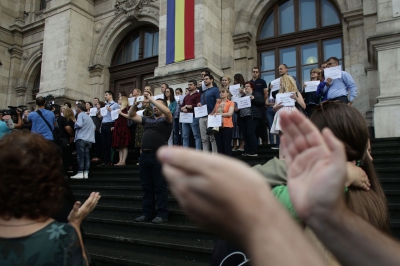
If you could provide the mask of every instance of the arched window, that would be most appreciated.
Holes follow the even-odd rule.
[[[140,59],[158,56],[158,44],[159,34],[158,29],[152,28],[144,28],[135,31],[126,38],[124,40],[117,49],[113,61],[113,66],[131,62],[136,61]]]
[[[285,64],[289,67],[289,75],[296,76],[300,83],[309,80],[311,69],[320,65],[323,61],[332,56],[339,58],[341,64],[343,63],[342,38],[342,29],[341,20],[338,10],[330,0],[286,0],[278,2],[267,12],[259,31],[257,45],[261,73],[261,77],[269,82],[278,77],[278,65]]]

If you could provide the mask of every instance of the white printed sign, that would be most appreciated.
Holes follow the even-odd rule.
[[[278,93],[276,96],[276,103],[282,103],[284,107],[285,106],[295,106],[295,100],[290,97],[293,93]]]
[[[193,113],[186,113],[182,112],[180,113],[179,122],[182,123],[193,123]]]
[[[271,86],[272,86],[271,90],[272,92],[280,89],[280,78],[276,79],[272,81],[271,82]]]
[[[229,86],[229,90],[232,95],[238,95],[239,93],[240,88],[240,84],[237,84]]]
[[[90,114],[88,115],[92,116],[96,116],[97,110],[97,108],[90,108]]]
[[[101,109],[100,107],[100,113],[102,117],[103,115],[103,117],[107,115],[107,111],[106,107],[102,107]]]
[[[305,91],[306,93],[311,92],[315,92],[317,90],[318,86],[320,83],[320,81],[309,81],[304,83],[306,84]]]
[[[144,96],[138,96],[137,98],[137,102],[143,102],[144,100]]]
[[[130,106],[134,104],[135,97],[131,97],[127,99],[129,100],[128,101]]]
[[[217,116],[211,115],[208,116],[207,127],[220,127],[222,124],[222,116],[220,115],[215,115]]]
[[[242,97],[237,99],[238,109],[241,109],[251,107],[251,100],[250,96],[244,96],[246,97]]]
[[[141,111],[137,111],[136,114],[142,117],[143,117],[144,110],[139,110]]]
[[[119,114],[119,109],[117,109],[112,111],[111,112],[111,119],[114,120],[118,118]]]
[[[207,105],[204,105],[200,107],[194,107],[195,117],[195,118],[207,116],[208,114]]]
[[[337,79],[342,77],[342,68],[340,64],[339,66],[338,66],[327,68],[324,69],[324,74],[325,78]]]
[[[156,95],[152,98],[154,98],[154,100],[160,99],[164,99],[164,94],[158,94],[160,95]]]

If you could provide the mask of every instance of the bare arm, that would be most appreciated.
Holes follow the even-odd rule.
[[[173,122],[173,118],[172,114],[167,106],[166,106],[159,101],[153,99],[155,98],[151,97],[148,96],[149,101],[157,107],[164,115],[165,121],[169,123],[171,123]],[[144,96],[146,97],[145,94]]]
[[[263,93],[264,91],[264,101],[268,99],[268,88],[264,88]]]
[[[71,127],[69,125],[64,127],[65,130],[69,135],[71,137],[75,136],[73,135],[73,131]]]
[[[230,106],[228,112],[227,113],[223,113],[221,114],[223,118],[224,117],[228,117],[232,116],[232,115],[234,111],[234,106]]]
[[[305,117],[295,110],[289,115],[285,113],[281,113],[281,125],[285,134],[281,140],[281,146],[285,153],[285,158],[288,168],[288,183],[290,196],[292,200],[294,209],[301,219],[308,225],[327,248],[332,252],[342,265],[361,265],[365,266],[386,265],[398,265],[400,260],[400,244],[389,236],[381,232],[347,208],[344,201],[343,192],[346,176],[346,156],[343,144],[336,138],[330,130],[324,129],[322,135],[314,125]],[[351,249],[351,255],[348,254]]]

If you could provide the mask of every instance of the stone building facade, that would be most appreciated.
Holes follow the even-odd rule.
[[[45,96],[52,93],[59,103],[102,96],[105,90],[119,91],[124,90],[129,92],[135,87],[143,87],[148,84],[157,91],[161,83],[165,82],[175,87],[185,86],[188,79],[199,78],[200,69],[209,69],[218,80],[219,76],[240,73],[249,80],[253,66],[258,66],[271,77],[277,74],[276,70],[267,71],[269,65],[275,66],[290,54],[298,63],[292,70],[302,80],[310,65],[321,63],[329,53],[330,39],[339,41],[335,47],[340,47],[340,58],[345,70],[352,75],[358,87],[358,96],[353,105],[364,114],[370,127],[374,129],[376,137],[389,137],[400,136],[400,90],[396,87],[400,80],[398,73],[400,69],[400,0],[195,0],[195,59],[166,65],[166,18],[167,0],[0,0],[0,108],[31,103],[36,95]],[[307,53],[307,39],[313,39],[318,55],[310,58],[302,65],[302,56]],[[293,29],[284,29],[281,24],[295,19]],[[311,14],[304,13],[304,7],[311,7]],[[270,37],[262,38],[268,31],[272,32]],[[337,21],[331,15],[336,12],[338,17]],[[310,23],[306,18],[314,18]],[[149,44],[153,50],[149,53]]]

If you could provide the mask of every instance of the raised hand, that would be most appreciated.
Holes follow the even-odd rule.
[[[295,110],[289,115],[285,112],[281,113],[281,125],[284,135],[281,139],[281,143],[288,169],[288,183],[289,191],[292,202],[297,214],[306,222],[314,216],[319,214],[333,211],[337,208],[343,206],[343,193],[345,184],[346,172],[346,156],[343,144],[337,139],[329,129],[324,129],[322,133],[305,117]]]
[[[100,198],[101,197],[99,192],[92,192],[89,197],[81,207],[81,202],[77,201],[74,205],[68,217],[68,220],[71,225],[77,226],[78,229],[81,223],[84,219],[96,206]]]

